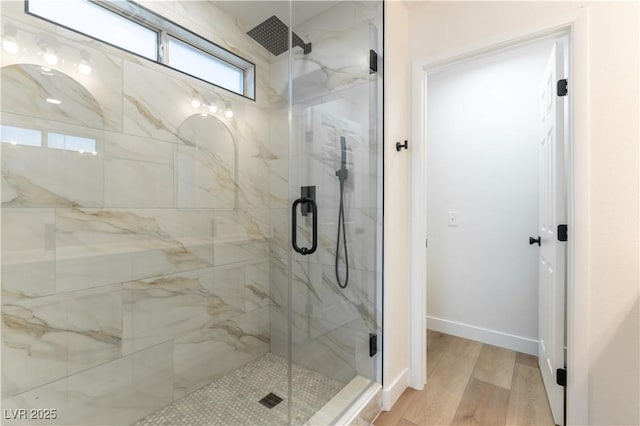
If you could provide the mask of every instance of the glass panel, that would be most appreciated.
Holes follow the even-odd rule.
[[[157,33],[143,26],[124,18],[86,0],[66,0],[62,1],[42,0],[29,0],[27,4],[29,12],[41,17],[129,51],[153,60],[157,60]]]
[[[311,398],[306,398],[308,382],[292,380],[292,406],[307,405],[316,416],[309,422],[326,424],[336,419],[356,398],[379,378],[381,354],[369,355],[370,336],[380,335],[381,325],[381,243],[382,206],[380,173],[382,161],[381,113],[382,73],[369,72],[370,49],[382,54],[382,2],[349,1],[336,3],[292,2],[293,31],[302,40],[301,45],[311,43],[311,52],[306,52],[302,46],[292,49],[292,113],[290,173],[290,195],[293,200],[300,197],[301,187],[314,186],[318,218],[317,238],[313,236],[312,215],[297,213],[297,240],[300,247],[312,247],[316,239],[318,247],[312,255],[292,251],[292,316],[292,362],[321,376],[324,387]]]
[[[232,91],[241,94],[243,93],[243,84],[244,76],[243,71],[220,60],[192,46],[174,38],[169,37],[169,65],[174,68]]]

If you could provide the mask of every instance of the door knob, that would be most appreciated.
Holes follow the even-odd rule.
[[[541,237],[539,236],[538,235],[537,239],[532,238],[534,237],[529,237],[529,245],[538,244],[539,247],[541,244]]]

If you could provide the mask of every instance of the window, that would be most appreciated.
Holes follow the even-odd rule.
[[[251,99],[255,99],[254,81],[255,65],[244,59],[168,20],[130,1],[114,0],[104,0],[99,2],[92,0],[25,0],[28,13],[161,64]]]

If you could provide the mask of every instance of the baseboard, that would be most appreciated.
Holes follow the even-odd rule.
[[[382,391],[382,410],[386,411],[390,410],[395,403],[399,398],[407,387],[409,380],[409,369],[407,368],[402,371],[390,384],[385,386]]]
[[[492,345],[532,355],[538,355],[538,340],[523,337],[461,323],[434,317],[427,316],[427,328],[436,331]]]

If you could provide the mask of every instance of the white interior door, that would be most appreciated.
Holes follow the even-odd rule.
[[[565,279],[566,243],[558,241],[557,228],[558,224],[566,224],[566,192],[564,158],[564,116],[566,97],[557,96],[557,81],[564,77],[564,56],[562,42],[556,42],[552,50],[545,72],[541,88],[542,121],[539,150],[539,234],[540,238],[539,265],[539,364],[555,423],[562,426],[564,419],[563,388],[556,383],[556,370],[564,367],[564,341]]]

